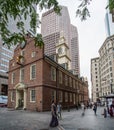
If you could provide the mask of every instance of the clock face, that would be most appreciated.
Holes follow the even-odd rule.
[[[58,50],[58,54],[62,54],[63,53],[63,49],[60,47]]]
[[[26,45],[26,42],[24,41],[23,41],[20,46],[22,50]]]

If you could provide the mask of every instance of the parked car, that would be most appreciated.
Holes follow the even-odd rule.
[[[0,107],[7,107],[8,97],[9,96],[0,95]]]

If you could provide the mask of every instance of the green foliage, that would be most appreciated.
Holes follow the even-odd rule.
[[[109,6],[108,4],[110,12],[112,12],[112,11],[114,8],[114,0],[109,0]]]
[[[19,43],[23,43],[21,42],[26,39],[24,37],[26,33],[25,31],[23,19],[23,17],[26,21],[29,16],[30,18],[30,30],[27,31],[32,32],[33,35],[34,33],[33,37],[35,37],[35,46],[42,46],[43,44],[43,42],[41,34],[36,34],[36,30],[40,23],[39,16],[36,12],[36,8],[35,10],[36,4],[42,11],[45,7],[47,9],[54,8],[54,11],[59,14],[61,9],[58,5],[58,4],[57,0],[0,0],[0,33],[1,37],[4,42],[3,44],[5,44],[10,48],[11,45],[15,45]],[[89,17],[90,17],[90,13],[88,9],[88,6],[92,0],[80,0],[81,2],[81,3],[78,7],[77,11],[76,12],[76,16],[79,16],[81,20],[86,20],[88,16]],[[19,33],[16,33],[15,30],[12,33],[8,28],[8,23],[11,18],[15,20],[17,28],[19,31]],[[108,6],[111,12],[114,8],[114,0],[109,0],[109,4],[107,7],[108,9]]]
[[[91,0],[80,0],[81,2],[81,3],[78,7],[77,11],[76,12],[76,16],[79,16],[82,21],[87,19],[87,17],[90,17],[90,13],[88,9],[88,5],[90,4]]]
[[[53,7],[56,13],[59,13],[60,11],[60,7],[58,6],[58,2],[55,0],[0,0],[0,34],[4,43],[2,44],[5,44],[10,48],[11,45],[15,45],[22,42],[22,41],[26,39],[24,37],[26,33],[25,31],[23,19],[23,17],[26,21],[28,16],[29,16],[31,20],[30,21],[30,27],[33,33],[34,33],[35,41],[35,46],[42,46],[43,44],[43,42],[41,34],[36,34],[36,30],[40,23],[39,16],[36,11],[35,6],[36,8],[36,4],[42,11],[45,8],[49,9]],[[17,28],[20,31],[18,32],[20,33],[12,32],[8,29],[8,23],[11,18],[15,20]],[[28,31],[30,31],[29,29]]]

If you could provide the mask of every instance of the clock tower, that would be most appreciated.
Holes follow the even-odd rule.
[[[68,45],[66,43],[65,37],[63,36],[63,32],[60,33],[60,38],[58,43],[56,45],[56,50],[58,62],[60,64],[66,69],[70,70],[71,68],[71,63],[69,49]]]

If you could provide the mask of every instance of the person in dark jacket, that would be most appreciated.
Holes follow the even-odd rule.
[[[98,115],[96,114],[97,110],[97,103],[94,103],[93,108],[93,112],[94,110],[95,115]]]
[[[50,127],[54,127],[58,126],[57,111],[56,113],[57,109],[54,101],[53,99],[51,106],[51,110],[52,116],[50,124]]]

